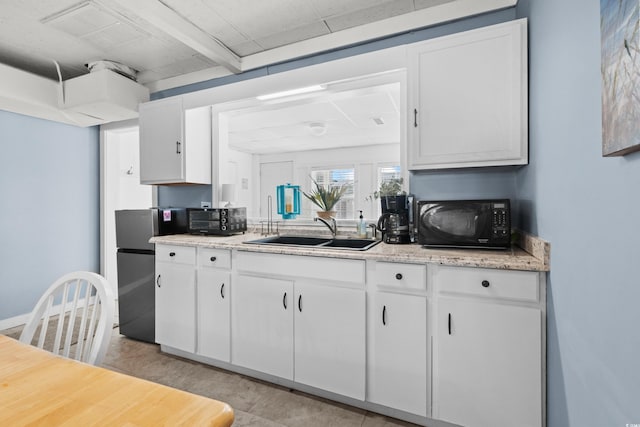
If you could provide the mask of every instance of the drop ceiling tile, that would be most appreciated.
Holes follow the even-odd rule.
[[[201,1],[167,0],[163,0],[164,4],[189,21],[221,42],[228,47],[249,41],[248,37],[219,14],[205,2]]]
[[[41,20],[43,24],[59,30],[71,35],[79,37],[85,36],[93,32],[120,22],[115,16],[89,2],[86,2],[58,12]]]
[[[412,0],[395,0],[397,1],[388,2],[375,6],[353,12],[347,13],[331,18],[325,20],[332,32],[334,32],[366,24],[391,17],[408,13],[414,11]]]
[[[329,30],[323,21],[312,23],[299,27],[290,29],[261,38],[255,40],[257,44],[267,50],[273,48],[282,46],[300,41],[305,40],[324,35],[329,34]]]
[[[231,50],[237,55],[241,57],[264,51],[264,49],[254,41],[250,40],[242,43],[228,45],[227,47]]]
[[[348,1],[340,0],[312,0],[311,3],[322,19],[324,19],[346,14],[359,10],[392,2],[397,0],[352,0]]]
[[[174,41],[170,42],[154,37],[150,37],[128,44],[121,46],[114,50],[106,52],[110,59],[116,60],[132,67],[139,71],[152,70],[167,66],[194,56],[197,52],[182,44]]]
[[[297,28],[303,25],[321,20],[311,5],[311,0],[272,0],[266,1],[244,0],[201,0],[205,4],[218,14],[225,17],[228,23],[251,39],[263,38],[273,34]]]
[[[442,4],[449,3],[458,0],[414,0],[415,6],[417,10],[435,6]]]
[[[124,44],[129,43],[136,43],[147,36],[146,34],[129,25],[118,22],[114,24],[97,31],[88,34],[82,37],[87,42],[103,50],[108,50],[115,49]]]
[[[391,99],[387,93],[374,93],[368,95],[351,98],[345,98],[334,101],[335,106],[354,121],[357,116],[361,121],[363,117],[370,118],[379,117],[384,115],[395,116],[399,116],[399,113],[393,104]]]
[[[153,69],[153,71],[165,78],[172,77],[190,72],[194,72],[213,67],[218,64],[199,54],[185,59],[179,60],[167,65]]]

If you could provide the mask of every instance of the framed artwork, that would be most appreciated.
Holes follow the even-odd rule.
[[[640,49],[639,18],[640,0],[600,0],[601,24],[601,63],[602,85],[602,156],[621,156],[640,149]]]

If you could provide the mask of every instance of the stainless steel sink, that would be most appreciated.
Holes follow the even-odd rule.
[[[330,249],[341,249],[363,251],[367,250],[379,243],[379,240],[364,239],[336,238],[323,238],[303,236],[273,236],[244,242],[244,243],[249,244],[267,245],[290,246]]]

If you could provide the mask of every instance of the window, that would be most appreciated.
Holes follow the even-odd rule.
[[[335,219],[353,219],[355,214],[354,207],[354,196],[355,170],[352,168],[348,169],[336,169],[316,170],[311,172],[311,176],[320,186],[336,187],[340,187],[344,185],[348,186],[347,190],[340,200],[333,209],[336,211]]]

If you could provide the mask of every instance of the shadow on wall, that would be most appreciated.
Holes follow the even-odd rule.
[[[563,374],[564,370],[562,366],[561,353],[554,300],[553,289],[551,285],[551,274],[547,272],[547,328],[546,332],[547,348],[546,354],[547,384],[549,378],[554,378],[553,387],[547,386],[546,401],[547,415],[546,413],[547,423],[549,419],[554,420],[554,425],[563,426],[569,426],[568,407],[565,386],[565,380]],[[548,415],[550,410],[555,411],[552,416]],[[553,402],[552,406],[548,402]]]
[[[514,227],[519,227],[520,212],[516,189],[516,179],[517,167],[496,167],[494,168],[483,168],[448,170],[424,171],[412,172],[410,178],[410,191],[417,200],[455,200],[492,199],[511,199],[512,221]]]

